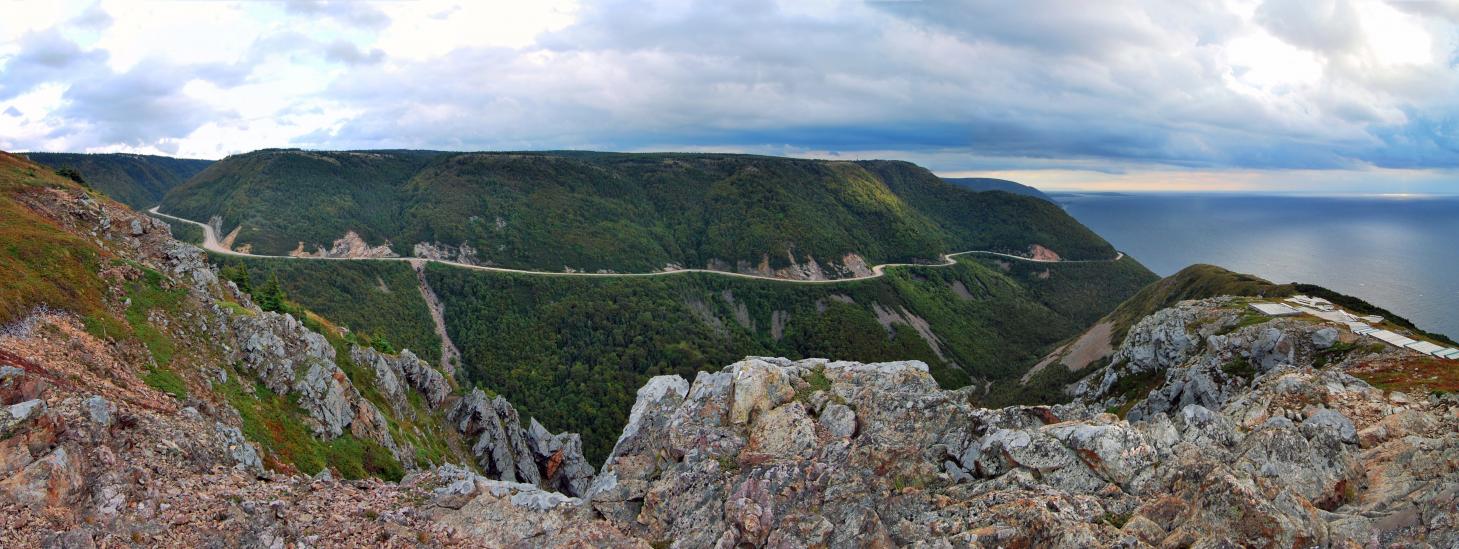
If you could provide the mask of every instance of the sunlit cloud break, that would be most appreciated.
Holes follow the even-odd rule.
[[[344,148],[714,150],[836,158],[896,158],[915,161],[942,173],[1005,173],[1037,185],[1073,188],[1251,188],[1459,193],[1459,3],[1369,0],[1030,2],[675,2],[657,2],[98,2],[9,2],[0,25],[0,149],[147,153],[209,158],[266,147]]]

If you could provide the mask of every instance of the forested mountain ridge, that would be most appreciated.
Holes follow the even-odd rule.
[[[958,178],[943,177],[944,181],[978,192],[999,191],[1035,197],[1054,203],[1053,198],[1034,187],[1013,181],[1003,179],[978,177]]]
[[[352,231],[372,246],[387,243],[396,254],[541,270],[638,272],[698,267],[794,278],[840,278],[863,272],[868,264],[887,262],[932,262],[945,252],[979,249],[1029,255],[1035,245],[1068,259],[1108,259],[1116,254],[1108,244],[1048,202],[1001,193],[974,193],[949,184],[911,163],[886,161],[838,162],[727,154],[667,153],[641,154],[580,152],[444,153],[425,151],[320,152],[291,150],[265,150],[225,158],[166,196],[161,211],[204,222],[218,216],[222,235],[238,229],[233,245],[266,255],[317,251]]]
[[[33,152],[24,154],[32,161],[56,170],[69,169],[75,170],[86,184],[139,211],[155,206],[169,190],[181,184],[200,172],[214,162],[210,160],[175,158],[162,156],[121,153],[108,153],[96,154]]]

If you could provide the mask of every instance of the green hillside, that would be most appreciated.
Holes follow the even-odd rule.
[[[650,271],[672,264],[688,267],[759,267],[778,269],[813,259],[825,268],[854,252],[870,263],[935,260],[941,253],[979,248],[1026,255],[1035,243],[1071,259],[1104,259],[1116,252],[1052,203],[1004,193],[977,193],[953,186],[914,164],[887,161],[837,162],[723,154],[634,154],[571,152],[493,153],[444,153],[417,151],[319,152],[291,150],[264,150],[223,159],[164,197],[163,211],[198,220],[221,216],[224,234],[241,225],[235,245],[251,245],[254,253],[283,254],[303,243],[311,250],[354,230],[372,245],[389,241],[397,254],[412,255],[414,243],[469,244],[483,263],[543,270]]]
[[[159,156],[118,153],[98,154],[32,152],[24,154],[36,163],[55,169],[70,168],[78,171],[87,184],[112,198],[129,206],[138,211],[146,210],[158,204],[165,193],[197,174],[213,162],[209,160],[184,159]]]
[[[1030,196],[1051,202],[1055,202],[1052,198],[1036,188],[1013,181],[995,178],[943,178],[943,180],[955,185],[979,192],[994,191],[1000,191]]]
[[[652,375],[676,373],[692,378],[696,370],[713,370],[747,355],[842,358],[863,361],[918,359],[927,362],[941,385],[958,388],[974,380],[1015,378],[1059,341],[1072,337],[1156,277],[1129,257],[1118,262],[1048,264],[965,257],[954,267],[891,268],[886,277],[824,285],[743,279],[701,273],[648,278],[566,278],[484,272],[439,265],[427,268],[429,282],[445,304],[448,332],[464,356],[460,379],[501,394],[552,429],[582,432],[589,459],[603,458],[625,421],[637,388]],[[277,273],[290,298],[362,332],[379,335],[428,357],[437,356],[423,303],[410,284],[411,268],[402,262],[250,260],[227,258],[224,265],[247,263],[254,281]],[[924,324],[936,347],[916,331]]]

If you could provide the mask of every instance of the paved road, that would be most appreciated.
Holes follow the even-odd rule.
[[[452,261],[408,257],[366,258],[301,257],[248,254],[228,249],[222,246],[213,227],[209,225],[159,212],[160,205],[147,210],[153,215],[199,226],[204,230],[204,248],[215,253],[240,257],[309,260],[334,260],[338,261],[369,260],[418,262],[433,262],[462,268],[486,271],[544,276],[581,277],[642,277],[665,276],[697,272],[717,275],[791,283],[814,284],[831,284],[882,277],[888,267],[944,267],[954,265],[956,256],[974,254],[995,256],[1021,261],[1043,263],[1080,263],[1120,261],[1125,255],[1120,251],[1115,258],[1107,260],[1043,260],[990,251],[974,250],[945,254],[941,258],[943,263],[931,264],[907,263],[889,263],[872,266],[872,275],[826,280],[797,280],[725,271],[693,268],[640,273],[550,272],[466,264]]]

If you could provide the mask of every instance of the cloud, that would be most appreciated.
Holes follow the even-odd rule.
[[[348,25],[372,29],[378,29],[387,26],[391,20],[381,11],[368,3],[355,1],[289,0],[284,3],[286,12],[295,15],[312,18],[322,17],[336,20]]]
[[[64,86],[54,105],[36,100],[21,109],[47,129],[11,133],[92,148],[162,146],[217,155],[262,145],[342,148],[547,149],[551,148],[735,150],[835,157],[886,156],[913,159],[943,170],[1080,170],[1114,174],[1133,170],[1454,169],[1459,97],[1459,15],[1448,4],[1375,0],[1264,0],[1259,2],[1119,0],[1094,4],[1069,0],[1035,0],[1015,10],[1000,2],[957,0],[915,2],[612,0],[588,2],[452,2],[426,0],[408,3],[314,2],[187,5],[187,13],[143,3],[145,10],[91,9],[118,19],[108,25],[87,14],[0,45],[0,104],[45,84]],[[87,24],[107,26],[101,41],[85,41]],[[185,36],[186,47],[156,37]]]
[[[84,50],[61,34],[57,29],[27,33],[18,40],[19,53],[6,60],[0,73],[0,100],[13,98],[48,81],[75,77],[96,70],[105,63],[107,56],[105,51]]]
[[[323,46],[324,58],[330,61],[342,63],[349,65],[370,64],[378,63],[384,59],[384,52],[378,48],[365,52],[353,43],[343,40],[337,40]]]
[[[166,147],[206,123],[226,120],[232,117],[228,111],[215,108],[184,93],[184,86],[195,79],[197,67],[177,66],[157,61],[145,61],[122,73],[97,74],[75,81],[63,95],[64,105],[50,115],[70,122],[50,133],[49,138],[64,138],[82,148],[113,144],[135,147],[146,146]]]
[[[1352,3],[1346,0],[1266,0],[1257,8],[1255,20],[1273,34],[1292,44],[1320,52],[1341,53],[1349,52],[1361,46],[1363,36],[1358,14]]]
[[[109,26],[114,22],[114,18],[99,4],[93,4],[80,15],[72,19],[70,23],[80,28],[91,30],[102,30]]]

